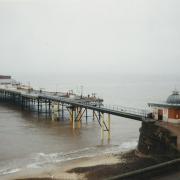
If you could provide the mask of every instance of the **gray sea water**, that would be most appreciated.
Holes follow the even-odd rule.
[[[12,173],[26,169],[34,169],[41,168],[58,163],[82,157],[93,156],[99,154],[113,152],[122,152],[136,147],[138,140],[141,123],[133,120],[112,116],[111,131],[111,139],[110,143],[105,140],[103,144],[100,139],[100,128],[97,121],[93,121],[89,113],[88,122],[83,121],[82,128],[73,130],[70,125],[68,120],[53,122],[43,116],[37,116],[37,115],[20,109],[11,105],[0,102],[0,177]],[[71,89],[76,93],[81,93],[82,89],[84,95],[95,93],[98,97],[103,98],[105,104],[118,105],[141,108],[148,108],[146,103],[153,101],[158,101],[165,100],[174,88],[180,89],[180,76],[170,75],[146,75],[98,74],[79,75],[69,74],[61,74],[35,75],[15,75],[15,79],[27,84],[30,84],[37,89],[42,88],[46,90],[63,91],[65,92]]]

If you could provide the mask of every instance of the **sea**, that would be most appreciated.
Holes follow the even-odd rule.
[[[92,113],[88,111],[88,120],[83,119],[82,127],[73,130],[68,118],[55,122],[43,115],[39,116],[35,113],[23,111],[18,107],[0,102],[0,180],[6,175],[11,174],[25,170],[42,169],[51,165],[55,166],[60,163],[84,157],[89,157],[102,154],[111,153],[119,153],[128,151],[137,147],[139,135],[139,129],[141,126],[141,122],[120,117],[112,116],[111,119],[111,141],[107,140],[106,135],[103,142],[101,141],[100,134],[100,127],[97,121],[93,121]],[[96,97],[103,98],[105,105],[117,105],[136,108],[149,109],[147,102],[154,102],[165,101],[175,88],[180,90],[180,76],[176,75],[159,74],[157,75],[154,74],[150,75],[145,74],[91,73],[84,74],[78,73],[51,73],[27,74],[14,74],[13,78],[22,83],[30,85],[36,89],[41,89],[51,91],[67,92],[72,89],[74,93],[86,95],[95,93]]]

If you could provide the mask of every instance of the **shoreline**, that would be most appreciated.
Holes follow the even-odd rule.
[[[85,157],[73,160],[67,161],[63,163],[59,164],[58,163],[56,167],[50,168],[44,168],[40,170],[29,170],[21,172],[16,173],[11,175],[4,179],[15,180],[42,180],[40,179],[48,180],[53,179],[60,180],[62,179],[67,180],[65,179],[72,180],[82,180],[80,179],[86,180],[84,179],[91,180],[102,179],[114,176],[132,171],[143,168],[163,162],[167,160],[169,160],[169,158],[165,157],[159,158],[144,156],[140,154],[135,150],[130,150],[130,151],[122,153],[109,153],[107,154],[99,155],[92,157]]]
[[[47,167],[40,169],[27,169],[16,173],[3,176],[3,177],[5,180],[9,179],[11,180],[20,179],[24,180],[31,179],[74,179],[72,180],[81,179],[85,179],[85,177],[83,173],[77,173],[67,172],[77,167],[83,168],[88,167],[99,165],[105,165],[103,164],[110,165],[118,163],[119,163],[119,160],[111,153],[107,153],[107,154],[91,156],[89,157],[83,157],[67,161],[59,163],[58,163],[54,166]]]

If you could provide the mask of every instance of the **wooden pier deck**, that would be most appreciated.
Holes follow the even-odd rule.
[[[109,106],[103,105],[103,100],[95,97],[95,96],[92,97],[88,96],[86,97],[73,94],[58,92],[51,92],[39,90],[35,90],[31,88],[24,88],[17,86],[0,86],[0,101],[3,101],[15,104],[19,106],[24,110],[27,109],[30,111],[36,110],[39,113],[43,112],[49,114],[52,118],[52,120],[57,120],[60,118],[64,119],[64,109],[68,110],[70,122],[72,123],[74,129],[77,121],[79,127],[81,124],[82,118],[85,113],[86,121],[88,116],[88,111],[91,111],[93,115],[93,120],[97,119],[98,122],[101,128],[101,138],[104,139],[104,132],[107,131],[108,133],[108,139],[110,139],[110,125],[111,121],[110,116],[111,115],[127,118],[134,120],[141,121],[150,122],[154,121],[148,117],[148,113],[145,109],[129,108],[121,106]],[[106,120],[105,115],[108,115]]]

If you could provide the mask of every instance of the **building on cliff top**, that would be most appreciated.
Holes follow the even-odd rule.
[[[175,90],[176,91],[173,91],[171,95],[167,98],[166,102],[160,103],[148,103],[149,106],[152,107],[153,111],[152,115],[155,120],[161,120],[166,122],[180,124],[180,96],[179,92]]]

